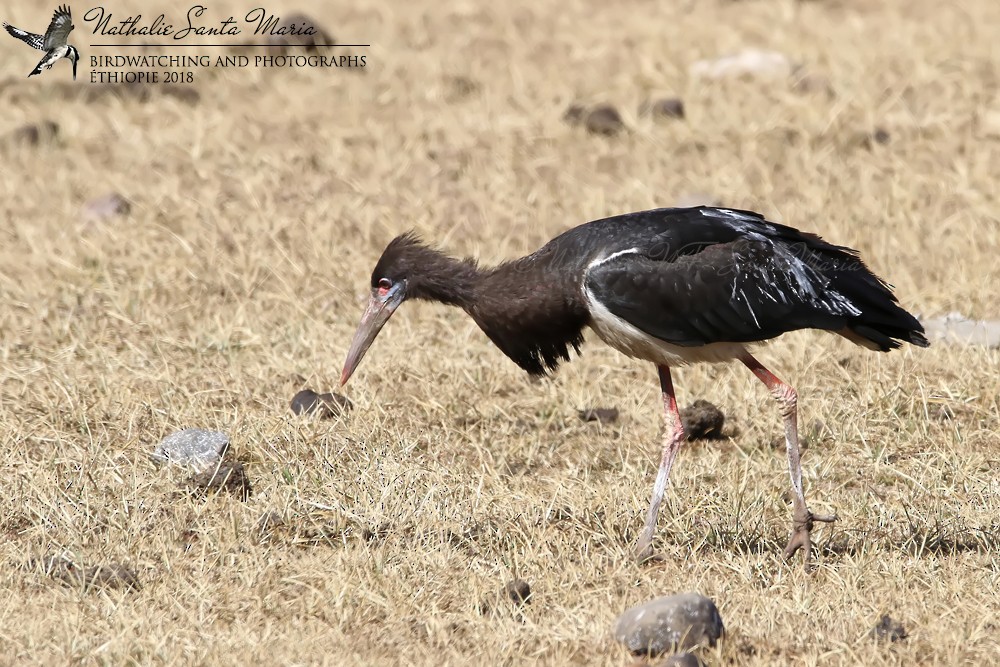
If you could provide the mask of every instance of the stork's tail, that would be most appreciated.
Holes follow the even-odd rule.
[[[841,274],[837,289],[850,299],[851,303],[862,312],[847,321],[847,328],[852,335],[844,334],[855,342],[880,351],[887,351],[900,347],[903,341],[921,347],[930,346],[923,327],[917,318],[900,306],[889,285],[865,268],[860,268],[847,276]]]

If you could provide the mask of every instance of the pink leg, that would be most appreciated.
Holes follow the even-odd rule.
[[[652,557],[652,542],[655,531],[659,511],[669,479],[670,472],[678,451],[684,441],[684,433],[673,389],[669,367],[664,365],[658,365],[658,370],[664,406],[665,429],[663,439],[663,447],[661,460],[644,528],[634,548],[635,558],[641,562]]]
[[[801,548],[804,552],[804,562],[808,566],[811,555],[811,545],[810,534],[814,521],[831,522],[838,520],[836,515],[813,515],[808,509],[804,498],[797,428],[797,394],[793,388],[782,381],[764,367],[751,354],[747,353],[740,359],[768,388],[779,404],[784,421],[786,448],[793,493],[793,532],[785,551],[786,557],[790,557]]]

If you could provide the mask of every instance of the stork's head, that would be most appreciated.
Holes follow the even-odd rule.
[[[342,385],[347,382],[381,329],[405,299],[426,299],[453,305],[465,305],[471,293],[472,284],[477,274],[476,264],[470,260],[456,260],[424,244],[411,232],[394,238],[384,250],[371,275],[371,292],[369,301],[349,350],[341,378]]]
[[[73,79],[76,80],[77,76],[77,68],[80,57],[79,51],[74,46],[70,45],[68,48],[66,56],[72,63],[73,71]]]

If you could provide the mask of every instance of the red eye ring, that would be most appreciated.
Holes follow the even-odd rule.
[[[383,278],[379,280],[378,287],[378,292],[380,296],[386,295],[392,286],[392,282],[387,278]]]

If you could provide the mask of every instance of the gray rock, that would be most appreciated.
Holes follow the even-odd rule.
[[[128,215],[131,210],[131,204],[126,198],[116,192],[112,192],[85,203],[83,210],[84,217],[94,220],[102,220],[111,218],[119,215],[124,216]]]
[[[922,319],[928,339],[933,342],[940,341],[955,344],[979,346],[990,348],[1000,348],[1000,320],[971,320],[956,311],[942,318]]]
[[[713,646],[725,632],[722,620],[714,601],[695,592],[688,592],[671,596],[658,598],[625,611],[616,621],[615,638],[635,654],[657,655],[673,650],[686,650],[701,646]]]
[[[229,438],[225,433],[194,428],[190,428],[170,434],[162,440],[151,455],[155,461],[188,467],[197,472],[203,472],[216,467],[229,447]]]
[[[700,60],[693,63],[690,67],[690,73],[694,78],[712,80],[750,76],[758,78],[772,78],[789,77],[797,68],[787,56],[779,52],[748,48],[736,53],[714,59]]]

